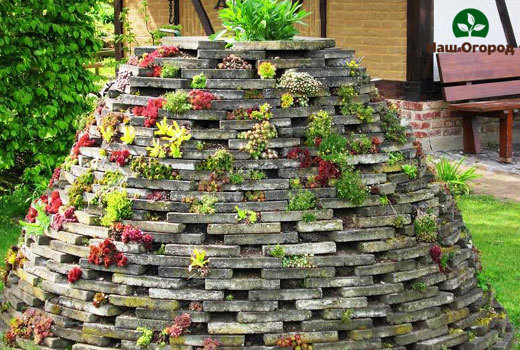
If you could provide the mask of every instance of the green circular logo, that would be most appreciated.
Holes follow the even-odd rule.
[[[471,9],[466,9],[458,13],[453,22],[453,30],[455,37],[459,38],[462,37],[480,37],[484,38],[487,37],[489,30],[489,22],[487,18],[484,13],[476,9],[469,8]]]

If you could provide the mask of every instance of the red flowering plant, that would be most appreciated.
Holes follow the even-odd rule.
[[[118,250],[111,239],[107,238],[97,246],[94,245],[90,246],[90,253],[88,259],[88,263],[96,265],[102,265],[107,268],[115,264],[120,267],[123,267],[127,265],[128,261],[127,257],[123,253]]]
[[[304,149],[300,148],[297,147],[290,150],[287,156],[288,159],[295,159],[300,160],[300,168],[308,168],[312,165],[313,161],[313,160],[310,153],[308,149]]]
[[[301,335],[297,334],[293,335],[281,338],[276,341],[276,345],[280,347],[289,347],[293,349],[294,350],[311,350],[313,349],[312,345],[306,344],[302,339]]]
[[[199,350],[215,350],[220,346],[220,342],[218,340],[210,338],[206,338],[203,342],[203,346],[196,349]]]
[[[48,185],[48,188],[52,188],[57,181],[59,180],[61,172],[61,167],[56,167],[51,178]]]
[[[174,46],[169,47],[167,46],[163,46],[150,53],[145,53],[142,57],[139,62],[139,67],[144,68],[153,68],[155,63],[155,58],[166,57],[175,57],[181,54],[180,50]]]
[[[59,210],[63,203],[57,190],[56,190],[51,193],[50,200],[48,198],[47,203],[47,204],[45,208],[45,212],[49,214],[57,214]]]
[[[74,283],[79,280],[82,276],[82,270],[78,267],[74,267],[69,271],[67,279],[69,283],[73,284]]]
[[[176,338],[178,337],[187,331],[187,330],[191,325],[191,317],[189,314],[185,313],[183,314],[178,316],[174,319],[174,323],[169,327],[164,330],[164,334],[165,333],[169,336]]]
[[[201,90],[193,90],[189,92],[189,101],[192,106],[193,111],[194,110],[200,110],[207,109],[205,110],[211,109],[211,102],[216,99],[216,96],[212,93]]]
[[[130,155],[130,152],[127,150],[116,150],[111,153],[110,160],[112,162],[116,162],[119,166],[123,167],[124,166],[128,163]]]
[[[53,220],[51,224],[51,229],[58,231],[62,229],[63,223],[68,222],[77,222],[78,220],[75,214],[75,208],[73,207],[69,207],[62,213],[58,213],[54,215]]]
[[[152,69],[151,77],[160,77],[162,72],[162,66],[156,65],[154,65]]]
[[[324,187],[331,185],[331,180],[335,180],[339,178],[341,174],[339,167],[335,164],[329,161],[324,160],[319,158],[318,163],[318,174],[315,179],[318,184]]]
[[[169,196],[169,193],[165,191],[154,191],[152,192],[147,194],[146,198],[147,200],[156,201],[163,201],[168,200]]]
[[[125,225],[121,233],[121,241],[126,244],[131,243],[139,244],[143,244],[148,251],[152,250],[153,241],[153,237],[149,234],[144,234],[140,228],[130,225]]]
[[[256,107],[247,109],[242,108],[238,108],[232,111],[227,113],[227,119],[230,120],[253,120],[253,112],[258,112],[261,110],[260,109],[257,105]]]
[[[95,145],[96,141],[96,140],[91,139],[89,134],[88,133],[84,133],[77,141],[74,145],[71,152],[71,157],[76,158],[79,153],[81,147],[91,147]]]
[[[46,337],[52,336],[51,327],[53,321],[52,317],[47,316],[43,311],[33,308],[29,308],[20,316],[11,321],[9,330],[5,334],[5,338],[9,346],[14,346],[16,343],[16,338],[19,337],[25,339],[33,339],[35,344],[41,345]]]
[[[156,124],[158,117],[158,111],[163,105],[165,101],[162,97],[148,100],[146,107],[139,106],[132,109],[132,113],[136,116],[143,116],[147,118],[144,122],[144,127],[152,127]]]

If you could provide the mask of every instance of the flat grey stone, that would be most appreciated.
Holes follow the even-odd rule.
[[[301,310],[320,310],[338,308],[351,308],[364,307],[368,306],[367,298],[363,297],[359,297],[355,298],[328,298],[309,300],[300,300],[296,301],[296,309]]]

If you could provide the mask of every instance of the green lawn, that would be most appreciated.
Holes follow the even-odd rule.
[[[462,212],[466,224],[470,230],[476,247],[480,250],[483,267],[483,273],[496,291],[497,298],[507,310],[511,319],[517,330],[520,329],[520,213],[520,203],[500,201],[490,196],[470,196],[459,198],[458,205]]]

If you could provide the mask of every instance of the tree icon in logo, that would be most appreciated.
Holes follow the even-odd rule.
[[[484,13],[476,9],[465,9],[457,14],[453,22],[453,30],[454,34],[457,38],[464,37],[480,37],[484,38],[487,37],[489,30],[489,22],[487,18]]]

